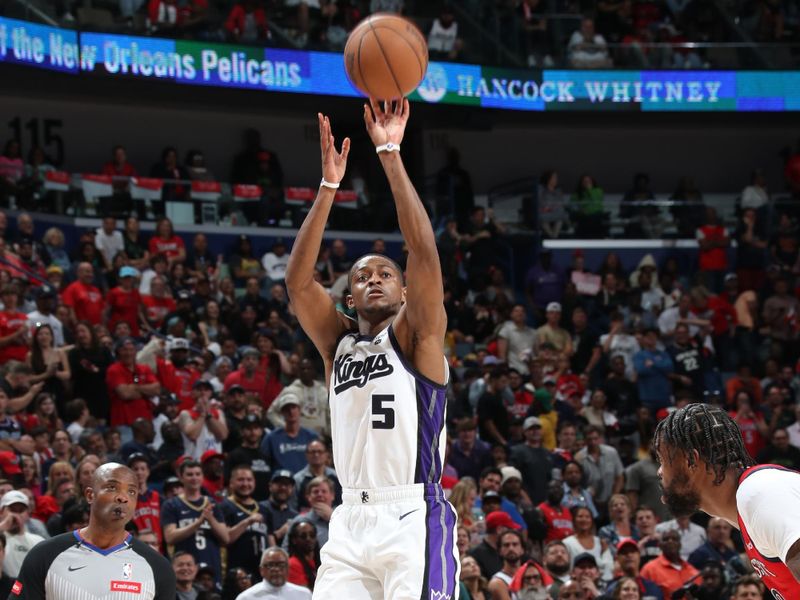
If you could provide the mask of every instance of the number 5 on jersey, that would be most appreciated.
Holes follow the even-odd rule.
[[[374,394],[372,397],[372,429],[393,429],[395,426],[395,411],[393,407],[384,404],[394,402],[394,395],[386,394]]]

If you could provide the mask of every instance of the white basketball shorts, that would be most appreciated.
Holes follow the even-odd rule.
[[[313,596],[313,600],[457,600],[460,568],[456,539],[456,512],[445,497],[439,484],[416,484],[377,489],[344,489],[343,504],[334,510],[329,527],[329,540],[321,550],[321,565],[317,575]]]

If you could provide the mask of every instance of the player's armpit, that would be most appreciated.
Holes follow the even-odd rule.
[[[791,547],[786,557],[786,564],[789,569],[797,581],[800,582],[800,539],[798,539]]]
[[[292,308],[303,330],[310,338],[325,361],[331,360],[335,352],[337,342],[342,334],[352,328],[350,319],[338,312],[333,301],[320,284],[314,282],[300,288],[294,288],[287,286],[288,293]]]

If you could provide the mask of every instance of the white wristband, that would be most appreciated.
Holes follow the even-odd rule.
[[[329,182],[327,181],[323,178],[321,181],[320,185],[321,187],[325,187],[331,189],[337,189],[340,187],[340,183]]]
[[[400,145],[390,142],[385,144],[377,146],[376,149],[376,153],[380,154],[382,152],[400,152]]]

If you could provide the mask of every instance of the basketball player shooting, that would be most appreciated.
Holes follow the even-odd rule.
[[[319,115],[323,179],[316,199],[297,236],[286,271],[286,282],[292,306],[301,324],[324,359],[329,390],[334,459],[343,491],[343,504],[333,512],[328,541],[323,548],[313,595],[314,599],[379,600],[449,600],[457,598],[459,566],[454,540],[456,513],[444,497],[440,484],[445,448],[445,390],[449,372],[442,348],[446,327],[441,270],[430,220],[405,170],[399,151],[409,116],[409,102],[404,99],[390,104],[372,100],[364,106],[365,124],[391,187],[401,231],[409,249],[406,278],[397,263],[385,256],[370,253],[358,259],[351,269],[346,305],[357,313],[356,322],[339,313],[321,285],[314,280],[315,263],[335,192],[344,175],[350,144],[346,138],[337,152],[328,117]]]
[[[654,438],[655,449],[660,463],[659,474],[664,492],[662,499],[675,516],[689,516],[699,509],[713,516],[721,517],[740,530],[752,566],[776,600],[800,599],[800,481],[800,473],[775,465],[755,465],[744,446],[740,430],[731,417],[721,409],[704,404],[692,404],[672,413],[658,425]]]

